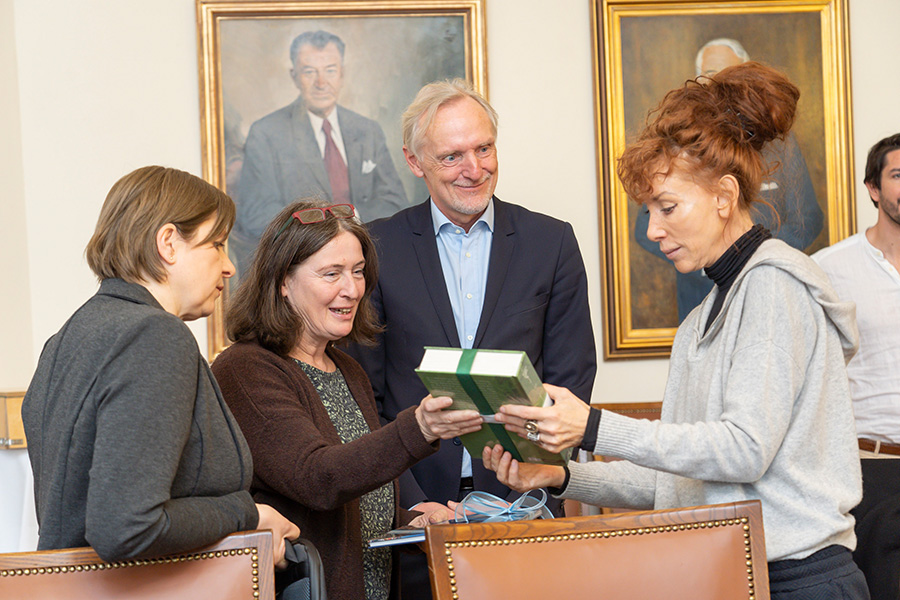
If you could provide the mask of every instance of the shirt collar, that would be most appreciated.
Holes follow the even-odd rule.
[[[322,126],[325,119],[307,110],[307,111],[313,131],[317,134],[322,130]],[[332,127],[332,131],[340,131],[338,120],[336,106],[326,118],[330,123]]]
[[[439,235],[441,228],[446,224],[456,227],[437,207],[433,200],[429,199],[431,213],[434,229],[435,236]],[[494,218],[495,214],[494,209],[493,198],[491,198],[484,212],[470,229],[470,232],[481,223],[483,222],[490,232],[493,232],[494,226]]]
[[[897,269],[893,265],[885,256],[882,251],[871,243],[867,236],[867,231],[864,230],[860,233],[861,241],[865,252],[871,255],[876,262],[890,273],[892,272],[896,273]]]

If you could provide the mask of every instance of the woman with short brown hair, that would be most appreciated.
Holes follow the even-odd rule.
[[[164,280],[166,275],[164,262],[159,255],[154,233],[166,223],[173,223],[181,236],[189,239],[208,218],[215,218],[206,240],[198,240],[200,244],[227,237],[235,220],[235,205],[225,193],[204,181],[183,171],[157,166],[151,166],[135,170],[119,179],[110,191],[102,207],[94,233],[85,250],[88,265],[99,279],[118,278],[135,282],[146,277],[158,282]]]
[[[269,506],[255,504],[248,491],[252,467],[249,450],[185,321],[209,315],[233,267],[223,248],[234,220],[235,206],[227,195],[191,174],[153,165],[135,170],[113,185],[102,207],[96,230],[86,250],[88,262],[100,281],[100,288],[46,344],[22,408],[34,476],[40,550],[91,545],[104,560],[117,561],[189,551],[211,543],[231,533],[256,527],[273,530],[276,562],[283,561],[285,538],[297,538],[299,530]]]

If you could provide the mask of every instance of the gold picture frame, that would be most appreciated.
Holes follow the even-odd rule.
[[[691,305],[690,290],[667,260],[653,255],[640,235],[638,207],[627,198],[615,174],[616,160],[630,138],[638,133],[648,113],[667,93],[697,75],[703,56],[698,51],[711,40],[736,40],[750,58],[783,70],[801,90],[798,114],[789,142],[802,167],[796,167],[798,198],[809,197],[809,210],[815,211],[791,243],[809,253],[846,237],[856,230],[850,97],[848,4],[846,0],[744,0],[737,2],[689,0],[592,0],[596,135],[598,163],[598,195],[604,307],[604,355],[605,359],[668,357],[678,323]],[[789,211],[782,211],[776,234],[790,235]]]
[[[485,0],[269,0],[196,0],[198,31],[203,178],[232,195],[238,205],[238,221],[229,241],[229,252],[238,267],[238,276],[230,280],[208,323],[208,351],[211,361],[227,346],[223,306],[255,244],[251,236],[245,250],[240,236],[243,200],[245,212],[251,199],[239,197],[239,176],[243,163],[243,148],[251,124],[298,100],[298,88],[291,79],[290,42],[305,31],[325,30],[340,37],[347,47],[342,57],[343,81],[338,104],[375,121],[383,132],[384,143],[402,187],[400,195],[411,205],[427,197],[422,182],[409,173],[403,159],[399,117],[423,84],[440,79],[463,76],[481,93],[487,95]],[[375,167],[371,160],[362,163],[362,174]]]

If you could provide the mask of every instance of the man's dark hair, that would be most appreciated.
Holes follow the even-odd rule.
[[[865,171],[864,183],[869,184],[879,190],[881,189],[881,174],[884,168],[885,159],[888,154],[895,150],[900,150],[900,133],[898,133],[883,139],[876,143],[869,151]],[[873,198],[873,203],[877,209],[878,204]]]
[[[318,49],[323,49],[330,43],[334,43],[339,51],[342,62],[344,57],[345,45],[343,41],[337,36],[323,30],[305,32],[297,36],[292,42],[290,48],[290,57],[292,65],[296,63],[296,59],[300,49],[304,45],[310,45]]]

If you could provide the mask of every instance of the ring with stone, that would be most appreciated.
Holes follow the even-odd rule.
[[[527,434],[527,439],[532,442],[538,444],[536,443],[540,443],[540,432],[529,431]]]
[[[531,434],[534,434],[539,432],[536,419],[527,419],[524,424],[525,430]],[[529,438],[530,440],[530,435]]]

